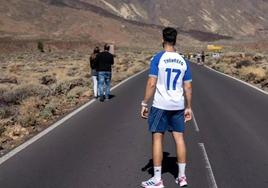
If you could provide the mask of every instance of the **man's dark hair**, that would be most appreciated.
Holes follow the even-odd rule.
[[[163,30],[163,37],[164,43],[168,43],[169,44],[174,45],[176,44],[177,34],[177,30],[173,28],[169,27],[168,27],[164,29]]]
[[[110,46],[107,44],[104,45],[104,50],[107,51],[111,50],[110,49]]]

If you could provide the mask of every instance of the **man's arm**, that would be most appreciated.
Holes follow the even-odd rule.
[[[148,79],[147,83],[146,88],[145,94],[143,102],[147,104],[150,99],[153,95],[155,91],[157,81],[157,77],[153,77],[151,75]]]
[[[141,117],[147,119],[148,117],[148,103],[150,99],[153,95],[155,91],[157,81],[157,77],[150,76],[148,79],[146,87],[145,95],[144,98],[142,102]]]
[[[186,108],[185,109],[185,122],[191,120],[192,118],[192,82],[190,81],[185,81],[184,84],[184,91],[186,100],[185,103]]]

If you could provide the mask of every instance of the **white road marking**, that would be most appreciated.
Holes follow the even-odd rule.
[[[223,75],[227,77],[235,80],[246,85],[259,91],[262,93],[266,94],[267,96],[268,94],[268,92],[265,91],[259,88],[244,81],[239,79],[226,74],[213,69],[211,67],[205,66],[207,68],[219,74]]]
[[[197,132],[201,131],[200,130],[194,115],[194,112],[192,112],[193,119],[193,123],[195,128],[196,133]]]
[[[61,125],[66,121],[78,113],[92,104],[97,100],[94,99],[83,105],[74,111],[67,115],[63,118],[50,126],[46,129],[35,136],[19,146],[12,150],[11,151],[0,158],[0,165],[24,149],[50,132]],[[145,70],[135,74],[119,83],[110,89],[113,90],[125,83],[131,79],[143,73],[149,69],[145,69]]]
[[[207,154],[205,147],[203,143],[199,143],[199,145],[203,154],[204,160],[205,160],[206,168],[208,171],[208,172],[209,188],[218,188],[212,168]]]

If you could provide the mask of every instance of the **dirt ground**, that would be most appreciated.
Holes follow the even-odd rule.
[[[51,124],[74,109],[92,99],[92,83],[89,65],[89,54],[83,52],[69,51],[68,53],[64,52],[48,52],[44,53],[38,52],[4,54],[0,55],[0,156],[46,128]],[[121,48],[116,51],[115,64],[113,68],[112,85],[116,84],[128,77],[138,72],[147,68],[151,57],[153,55],[150,51],[146,51],[139,49],[132,50]]]

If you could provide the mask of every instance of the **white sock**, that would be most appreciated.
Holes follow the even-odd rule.
[[[161,180],[161,173],[162,167],[160,166],[157,167],[156,165],[154,168],[154,178],[157,180]]]
[[[178,177],[184,177],[185,175],[185,173],[186,163],[178,163],[179,172]]]

